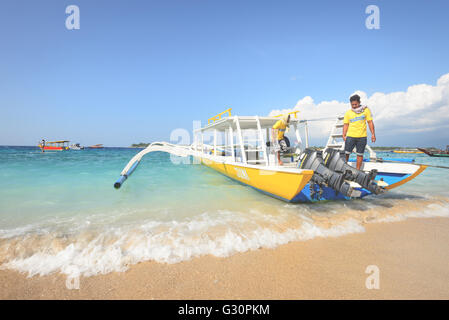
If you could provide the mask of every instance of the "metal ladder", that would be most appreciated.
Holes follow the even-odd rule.
[[[344,116],[340,115],[341,116],[338,116],[334,125],[332,128],[331,132],[326,145],[323,151],[324,154],[326,154],[328,148],[338,149],[339,150],[343,150],[345,145],[345,141],[343,139],[343,129],[344,125],[343,120],[344,120]],[[369,145],[366,145],[366,149],[368,150],[370,155],[370,159],[377,159],[377,155],[376,154]]]
[[[345,141],[344,143],[342,131],[344,126],[343,122],[344,116],[338,116],[334,125],[332,128],[331,132],[326,145],[324,149],[324,153],[326,153],[328,148],[332,148],[342,150],[344,149]]]

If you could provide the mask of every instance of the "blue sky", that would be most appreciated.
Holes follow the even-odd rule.
[[[223,0],[95,1],[73,0],[37,1],[5,0],[0,3],[0,145],[35,145],[39,139],[66,139],[84,144],[103,143],[108,146],[125,146],[142,141],[168,140],[172,130],[176,128],[192,129],[192,120],[205,120],[230,106],[237,115],[267,115],[271,110],[295,107],[298,100],[310,95],[315,102],[336,100],[345,102],[351,93],[359,89],[366,93],[403,91],[415,84],[435,85],[437,80],[449,71],[447,34],[449,30],[449,1],[443,1],[235,1]],[[417,134],[389,134],[387,127],[378,132],[378,145],[449,145],[449,134],[430,131]],[[365,26],[365,7],[375,3],[380,9],[380,30],[368,30]],[[81,30],[67,30],[65,8],[72,4],[80,7]],[[400,118],[400,112],[391,116]]]

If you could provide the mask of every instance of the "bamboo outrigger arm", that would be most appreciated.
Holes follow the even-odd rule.
[[[114,184],[115,189],[119,189],[129,176],[134,172],[143,156],[151,152],[159,151],[164,152],[170,153],[177,156],[185,157],[194,154],[194,150],[192,150],[190,146],[184,146],[176,145],[165,142],[153,142],[147,147],[143,150],[136,154],[128,163],[122,171],[120,176]]]

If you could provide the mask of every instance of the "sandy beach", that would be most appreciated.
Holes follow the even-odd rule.
[[[0,271],[0,299],[449,299],[449,218],[429,218],[425,219],[409,219],[402,222],[367,224],[365,233],[347,235],[335,238],[318,238],[307,241],[290,243],[273,249],[262,249],[238,254],[225,258],[206,256],[175,264],[164,264],[153,262],[145,262],[131,266],[127,272],[80,278],[80,288],[69,290],[66,286],[66,276],[59,274],[29,278],[24,274],[7,270]],[[380,272],[379,283],[381,288],[368,290],[364,284],[368,275],[365,271],[368,265],[376,265]]]

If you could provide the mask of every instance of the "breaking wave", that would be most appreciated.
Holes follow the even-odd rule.
[[[360,200],[301,205],[281,204],[264,205],[247,211],[218,210],[180,219],[165,220],[155,219],[125,224],[109,225],[93,224],[75,225],[68,229],[38,225],[34,225],[8,230],[0,230],[0,264],[2,269],[11,269],[26,273],[30,276],[43,275],[58,272],[72,276],[81,275],[86,276],[125,271],[131,265],[144,261],[154,261],[162,263],[176,263],[204,255],[212,255],[218,257],[226,257],[236,253],[263,248],[272,248],[293,241],[304,241],[319,237],[336,237],[348,234],[364,232],[366,223],[394,222],[409,218],[449,217],[449,199],[444,197],[432,198],[389,194],[383,197]],[[61,225],[67,225],[67,221],[61,221]]]

